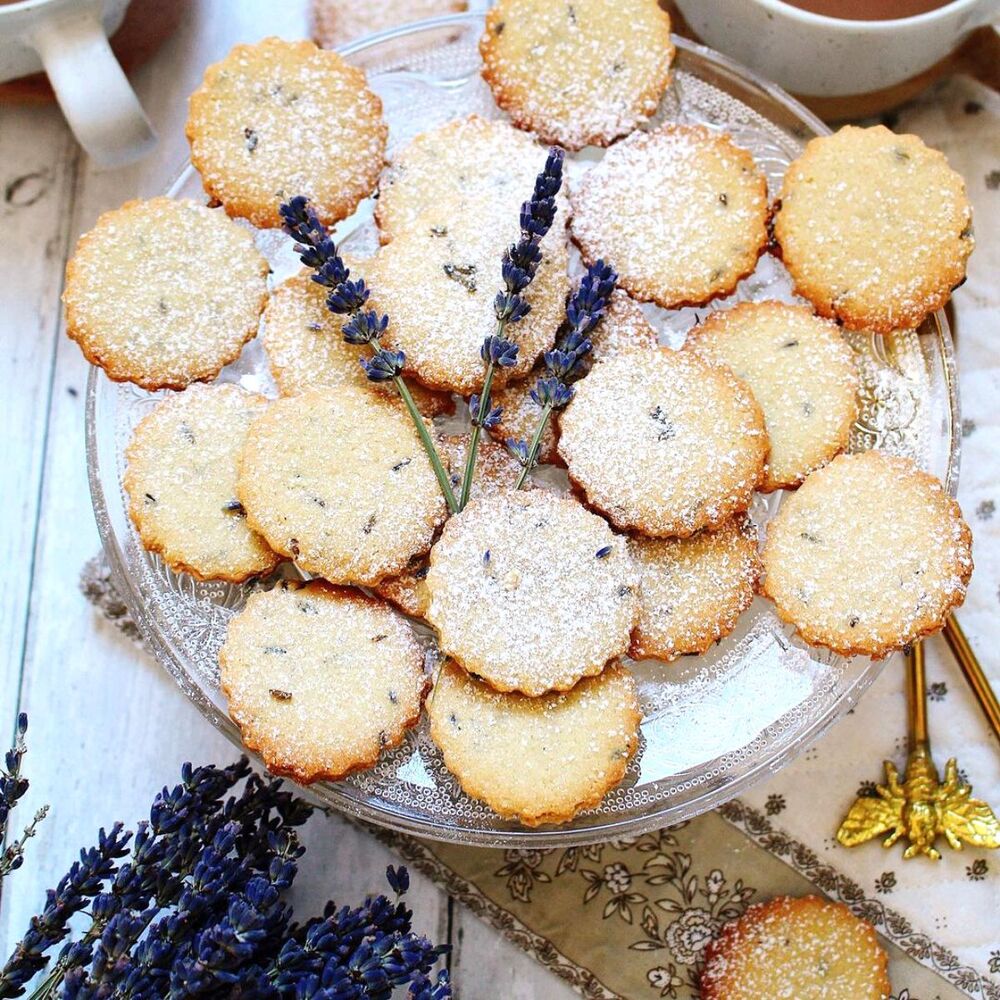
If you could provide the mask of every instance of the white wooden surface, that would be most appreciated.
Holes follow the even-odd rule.
[[[79,568],[100,547],[86,481],[83,398],[87,367],[77,347],[64,337],[59,302],[65,261],[77,238],[100,214],[127,199],[159,193],[178,170],[187,153],[183,132],[187,98],[208,63],[220,58],[233,43],[275,34],[297,38],[305,33],[305,0],[195,0],[180,31],[133,81],[160,136],[159,148],[144,163],[115,171],[99,171],[79,152],[55,107],[0,107],[0,506],[0,741],[5,747],[18,709],[30,714],[29,751],[25,766],[32,787],[18,811],[22,821],[43,801],[53,805],[23,868],[8,879],[0,899],[0,961],[7,955],[79,848],[94,841],[97,827],[117,819],[135,823],[160,785],[174,782],[182,761],[228,763],[235,751],[194,709],[167,676],[95,614],[76,586]],[[457,995],[464,999],[558,1000],[575,994],[416,873],[410,901],[416,911],[416,925],[434,939],[453,943],[451,962]],[[296,900],[301,913],[313,912],[327,897],[350,902],[380,887],[391,852],[339,819],[316,816],[307,831],[308,850]]]

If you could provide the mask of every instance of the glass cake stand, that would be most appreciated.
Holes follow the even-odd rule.
[[[634,663],[644,710],[640,748],[622,783],[597,807],[558,827],[528,829],[495,816],[487,807],[465,796],[445,767],[423,723],[372,769],[339,782],[313,784],[310,792],[323,803],[364,820],[425,837],[468,844],[511,847],[565,846],[631,835],[686,820],[729,799],[780,768],[812,743],[856,702],[884,665],[864,658],[847,659],[803,645],[764,600],[757,599],[733,633],[705,654],[668,664]],[[241,607],[250,588],[176,575],[143,549],[129,518],[121,484],[125,449],[132,427],[161,396],[109,381],[99,369],[91,369],[87,390],[87,453],[94,510],[114,579],[154,655],[212,724],[241,746],[218,685],[217,655],[230,617]],[[946,317],[938,312],[921,329],[888,336],[848,334],[862,377],[862,406],[851,440],[852,451],[876,447],[912,457],[955,490],[958,467],[960,428],[953,351]],[[342,50],[350,60],[364,66],[384,105],[393,149],[434,125],[471,113],[501,117],[480,75],[477,41],[483,22],[479,15],[456,15],[373,37]],[[731,134],[735,142],[751,150],[775,194],[785,169],[809,138],[829,131],[815,116],[773,85],[705,47],[678,38],[674,79],[654,121],[696,122]],[[789,277],[778,260],[766,255],[734,294],[740,299],[793,298]],[[274,393],[259,339],[219,379]],[[670,311],[644,306],[666,345],[678,346],[695,319],[711,307]],[[353,253],[374,252],[377,244],[370,201],[337,229]],[[275,283],[299,268],[286,236],[261,231],[257,243],[272,262]],[[168,194],[205,200],[198,177],[188,165]],[[781,493],[757,499],[752,514],[762,528],[780,504]],[[601,156],[599,149],[571,157],[570,177]]]

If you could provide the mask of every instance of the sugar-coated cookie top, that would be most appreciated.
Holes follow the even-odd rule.
[[[846,126],[833,135],[814,138],[785,174],[773,230],[798,292],[808,298],[821,314],[840,320],[851,329],[873,329],[881,333],[917,326],[931,312],[943,306],[965,275],[966,262],[973,249],[971,209],[962,178],[949,166],[943,154],[926,146],[916,135],[897,135],[881,125],[868,128]]]
[[[408,624],[381,602],[354,591],[314,581],[307,584],[283,583],[268,591],[251,594],[244,609],[231,620],[220,656],[220,684],[229,701],[229,710],[249,748],[259,751],[270,771],[307,783],[320,779],[337,780],[356,770],[374,765],[383,749],[396,746],[418,718],[427,682],[423,669],[424,653]]]
[[[129,381],[148,389],[183,388],[194,381],[212,378],[239,355],[244,343],[255,335],[266,298],[267,261],[255,247],[252,233],[217,211],[191,201],[158,197],[129,202],[100,216],[92,230],[82,236],[67,267],[64,301],[68,335],[78,342],[89,361],[102,367],[115,381]]]
[[[669,81],[674,48],[670,40],[670,19],[654,0],[632,0],[624,6],[619,0],[500,0],[488,14],[480,48],[484,64],[483,73],[499,106],[510,113],[515,123],[573,151],[589,144],[605,145],[632,130],[655,111]]]
[[[623,776],[638,743],[641,714],[635,682],[627,668],[615,662],[597,676],[584,678],[570,690],[535,697],[499,692],[449,662],[443,668],[428,706],[432,738],[441,750],[447,767],[454,773],[466,793],[485,802],[500,815],[515,818],[527,826],[569,821],[580,810],[597,804]]]
[[[630,351],[599,363],[577,386],[575,397],[561,416],[559,450],[568,467],[571,479],[584,489],[589,503],[604,512],[616,526],[656,536],[682,536],[719,524],[735,512],[746,510],[762,472],[768,445],[762,413],[747,389],[728,369],[705,361],[693,353],[663,349]]]
[[[782,896],[750,907],[739,919],[726,924],[719,936],[708,944],[701,986],[703,1000],[838,1000],[888,1000],[891,989],[887,973],[887,957],[871,924],[854,916],[846,906],[813,896],[798,898]]]
[[[248,525],[237,497],[238,460],[251,422],[265,411],[269,400],[232,384],[206,386],[194,385],[181,393],[166,397],[137,424],[126,452],[127,464],[123,485],[129,497],[129,511],[145,547],[160,554],[172,569],[203,579],[221,579],[237,583],[272,570],[280,559]]]
[[[588,262],[603,257],[620,275],[620,286],[640,299],[654,301],[665,308],[700,303],[733,290],[739,279],[750,273],[767,242],[767,184],[749,152],[735,145],[727,135],[715,133],[703,126],[669,124],[653,132],[637,132],[613,146],[572,192],[572,232]]]
[[[746,383],[763,410],[771,449],[761,489],[792,488],[847,446],[852,425],[857,417],[859,379],[852,351],[834,322],[815,316],[810,308],[773,301],[741,302],[731,309],[715,311],[689,332],[685,346],[712,361],[728,365],[738,377]]]
[[[383,163],[387,134],[380,99],[368,88],[363,71],[349,64],[337,53],[317,48],[312,42],[267,38],[251,45],[236,45],[223,60],[209,67],[199,88],[190,97],[186,133],[190,143],[192,163],[201,175],[207,194],[221,202],[229,214],[244,217],[260,227],[280,227],[279,205],[298,195],[306,196],[323,221],[329,224],[351,215],[361,200],[372,192]]]
[[[765,571],[764,592],[775,601],[779,615],[796,626],[806,641],[826,646],[846,655],[861,654],[881,657],[941,627],[952,608],[962,603],[972,570],[971,535],[958,507],[937,479],[919,470],[911,460],[874,451],[837,456],[828,466],[811,474],[794,494],[787,495],[769,527],[762,555]]]
[[[638,612],[635,570],[623,539],[616,537],[601,518],[588,512],[577,501],[537,489],[472,500],[462,513],[451,518],[433,549],[427,583],[431,596],[427,617],[438,630],[442,651],[499,690],[517,690],[532,695],[569,688],[582,676],[599,672],[609,660],[624,653]]]

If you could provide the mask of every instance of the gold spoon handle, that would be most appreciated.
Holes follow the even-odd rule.
[[[927,713],[926,682],[923,644],[917,641],[906,653],[906,685],[908,712],[910,752],[912,752],[919,746],[929,747],[929,735]]]
[[[952,615],[944,626],[944,636],[996,737],[1000,740],[1000,704],[969,642],[956,617]]]

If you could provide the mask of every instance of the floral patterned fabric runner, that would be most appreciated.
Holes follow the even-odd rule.
[[[905,919],[866,895],[856,883],[819,864],[811,850],[773,829],[765,817],[735,801],[715,812],[671,829],[584,847],[527,851],[486,850],[429,842],[382,830],[372,832],[481,917],[588,998],[598,1000],[655,998],[696,999],[705,946],[724,923],[740,915],[750,904],[780,894],[824,893],[847,904],[878,927],[890,958],[890,976],[896,1000],[959,1000],[966,995],[955,984],[973,987],[975,997],[994,998],[1000,993],[987,991],[972,970],[951,967],[941,975],[917,960],[938,956],[947,967],[947,951],[914,930]]]

